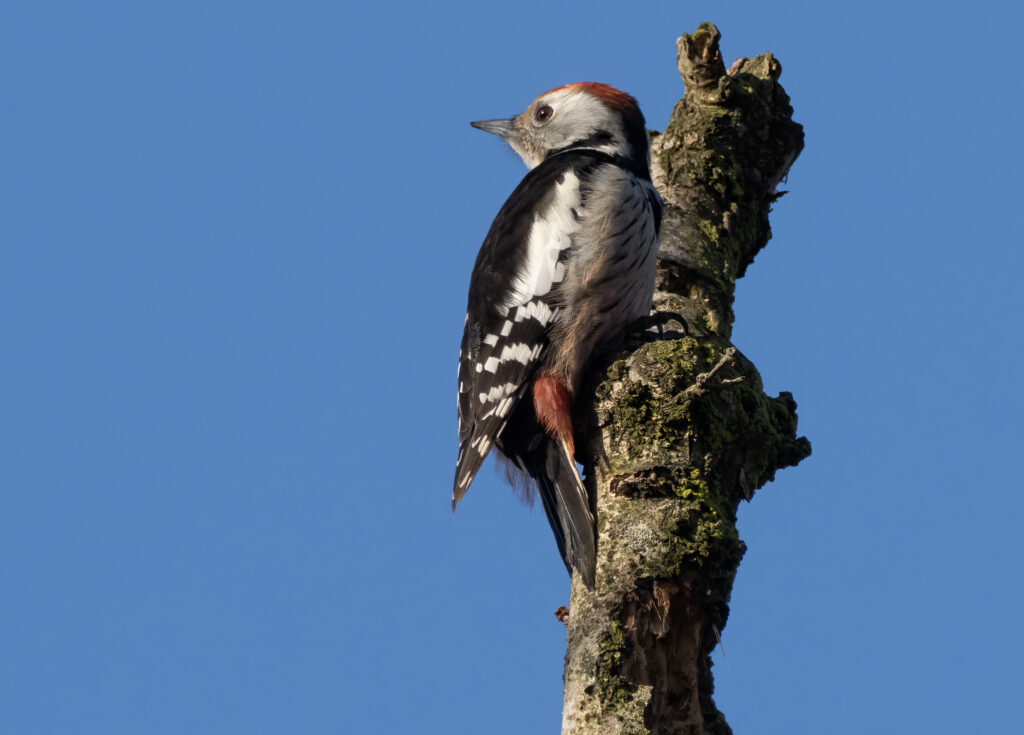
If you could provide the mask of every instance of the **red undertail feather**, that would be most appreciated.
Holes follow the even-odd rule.
[[[574,445],[571,415],[571,395],[561,381],[548,373],[542,373],[533,380],[532,389],[535,411],[539,421],[549,435],[558,440],[566,449],[569,457],[574,456]]]

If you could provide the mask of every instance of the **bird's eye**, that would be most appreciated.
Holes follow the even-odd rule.
[[[552,116],[553,112],[552,108],[546,105],[537,109],[535,116],[535,120],[538,122],[545,122]]]

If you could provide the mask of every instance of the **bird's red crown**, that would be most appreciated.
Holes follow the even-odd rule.
[[[547,94],[563,89],[578,88],[591,94],[599,99],[609,107],[618,110],[624,114],[640,114],[640,109],[634,97],[608,84],[593,82],[578,82],[569,84],[550,90]]]

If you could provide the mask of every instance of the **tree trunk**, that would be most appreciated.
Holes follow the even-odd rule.
[[[735,527],[737,506],[773,477],[777,469],[796,464],[811,453],[808,440],[796,436],[796,406],[790,393],[767,397],[756,369],[730,342],[734,284],[770,237],[768,216],[778,185],[803,147],[803,128],[793,121],[788,97],[778,82],[781,66],[770,53],[738,60],[727,73],[718,48],[719,31],[706,22],[677,41],[678,65],[686,88],[664,133],[652,136],[653,175],[665,204],[655,305],[661,326],[657,335],[648,332],[634,351],[613,356],[598,370],[578,405],[590,407],[577,418],[588,479],[596,489],[599,534],[597,587],[591,592],[574,576],[568,622],[563,735],[730,733],[730,728],[712,700],[711,652],[726,621],[732,584],[745,548]]]

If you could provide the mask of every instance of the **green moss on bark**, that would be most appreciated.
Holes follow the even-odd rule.
[[[599,644],[596,685],[603,701],[614,707],[630,704],[637,691],[637,685],[624,680],[620,673],[622,661],[626,647],[626,639],[621,621],[616,617],[611,620],[606,635]]]
[[[714,604],[727,602],[732,581],[745,549],[735,528],[737,505],[772,477],[778,467],[794,463],[809,453],[809,444],[795,435],[795,405],[788,395],[772,399],[763,393],[761,381],[754,367],[722,338],[684,338],[646,344],[628,358],[612,364],[596,394],[604,409],[607,472],[612,492],[619,497],[674,497],[678,508],[658,520],[659,546],[671,552],[658,555],[662,562],[646,572],[655,577],[672,577],[689,570],[699,572],[701,595]]]

